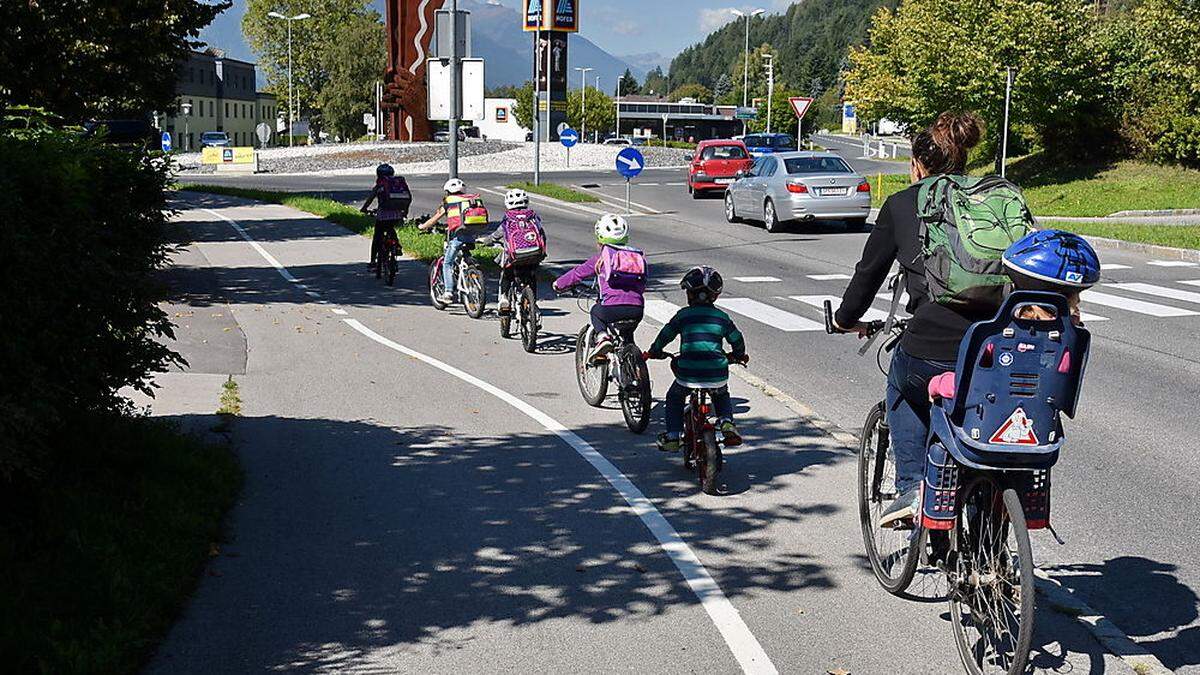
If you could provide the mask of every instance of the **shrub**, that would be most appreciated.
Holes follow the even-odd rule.
[[[5,223],[0,229],[0,325],[6,327],[0,345],[0,459],[0,477],[11,479],[38,474],[50,457],[54,435],[83,415],[124,412],[129,404],[116,393],[126,385],[150,393],[150,374],[182,359],[155,339],[172,335],[171,323],[157,306],[152,274],[167,254],[163,190],[169,178],[166,163],[143,152],[119,148],[35,122],[21,129],[0,129],[0,209]]]

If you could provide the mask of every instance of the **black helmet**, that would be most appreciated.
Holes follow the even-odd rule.
[[[694,299],[703,302],[714,302],[723,290],[723,279],[719,272],[710,266],[697,266],[688,271],[681,280],[681,288],[686,291],[690,300]]]
[[[376,167],[376,175],[380,178],[394,176],[394,168],[390,164],[382,163]]]

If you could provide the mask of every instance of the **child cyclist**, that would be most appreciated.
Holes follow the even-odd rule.
[[[598,252],[587,260],[555,280],[553,286],[560,293],[593,275],[597,277],[600,289],[600,301],[591,307],[591,324],[597,335],[596,347],[589,359],[603,362],[613,347],[608,326],[619,321],[631,321],[636,325],[643,317],[647,266],[643,252],[628,246],[629,230],[627,222],[620,215],[606,214],[598,219],[595,225]]]
[[[719,272],[707,265],[690,269],[680,282],[687,295],[688,306],[680,309],[662,329],[646,353],[646,358],[665,358],[664,349],[676,336],[680,337],[679,356],[671,363],[676,378],[667,392],[664,405],[666,429],[658,438],[659,450],[671,452],[678,451],[681,444],[685,400],[690,388],[710,389],[720,428],[727,446],[741,445],[742,440],[733,421],[733,408],[727,385],[729,362],[748,363],[744,339],[731,318],[714,304],[723,289],[723,281]],[[727,358],[722,342],[729,342],[732,351]]]
[[[529,207],[529,195],[522,189],[510,189],[504,197],[506,211],[496,230],[477,240],[478,245],[487,246],[500,242],[503,246],[498,262],[501,268],[499,290],[499,311],[503,314],[511,311],[508,292],[517,274],[523,275],[536,294],[536,269],[547,253],[546,238],[540,217]]]
[[[464,244],[473,241],[471,226],[486,225],[487,215],[478,196],[465,193],[466,185],[461,179],[454,177],[447,180],[443,187],[445,194],[441,205],[425,222],[417,227],[422,231],[429,231],[445,216],[448,234],[443,265],[444,293],[439,299],[443,303],[449,304],[454,302],[455,294],[455,285],[454,266],[460,249]]]
[[[366,213],[372,203],[377,200],[379,204],[375,217],[375,225],[370,250],[369,270],[374,270],[378,265],[378,252],[385,234],[395,235],[395,228],[407,216],[411,200],[411,193],[404,177],[396,176],[392,165],[382,163],[376,169],[376,182],[360,211]]]

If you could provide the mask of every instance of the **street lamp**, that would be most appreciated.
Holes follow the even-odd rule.
[[[730,11],[736,16],[745,18],[744,72],[743,93],[743,108],[747,107],[748,103],[748,99],[747,95],[748,89],[749,30],[750,26],[750,19],[755,16],[765,13],[765,9],[759,8],[746,13],[739,10],[731,8]],[[747,124],[743,119],[744,134],[746,130]]]
[[[623,75],[618,76],[616,84],[616,130],[615,137],[620,139],[620,104],[621,84],[624,78],[624,73]]]
[[[586,73],[594,69],[590,67],[575,67],[574,70],[581,72],[581,93],[582,97],[581,106],[581,117],[580,115],[581,127],[580,138],[586,142]]]
[[[765,62],[764,67],[767,73],[768,84],[767,103],[767,112],[766,133],[771,134],[771,124],[772,102],[774,87],[774,79],[773,54],[763,54],[762,56]]]
[[[292,21],[308,19],[312,16],[308,13],[303,13],[290,17],[275,11],[268,12],[269,17],[287,21],[288,35],[288,90],[289,108],[288,113],[289,125],[289,146],[294,146],[294,117],[293,76],[292,53]]]
[[[182,103],[180,107],[182,114],[184,117],[184,122],[185,126],[183,138],[186,142],[186,151],[191,151],[191,145],[189,136],[188,119],[191,115],[192,109],[192,103]]]

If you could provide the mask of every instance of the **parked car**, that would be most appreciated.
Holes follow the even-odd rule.
[[[434,142],[449,142],[450,134],[448,130],[439,130],[434,133],[433,138]],[[460,128],[457,135],[460,142],[465,141],[467,137],[463,129]]]
[[[200,143],[202,147],[227,147],[231,145],[230,137],[227,132],[221,131],[205,131],[200,136]]]
[[[765,155],[754,160],[754,165],[727,188],[725,198],[725,213],[728,223],[750,220],[763,222],[769,232],[777,232],[789,221],[812,221],[818,219],[843,220],[852,228],[865,228],[871,205],[870,183],[865,177],[857,173],[840,157],[834,153],[803,151]]]
[[[688,191],[694,198],[699,199],[708,191],[724,191],[726,187],[734,182],[738,173],[749,170],[754,161],[744,143],[737,140],[720,139],[700,141],[689,161]]]
[[[623,145],[621,146],[631,145],[631,141],[627,138],[621,137],[610,137],[612,138],[607,138],[603,141],[602,145]]]
[[[794,151],[798,149],[796,141],[791,135],[782,133],[760,134],[748,134],[742,139],[753,157],[782,152]]]
[[[632,145],[637,146],[646,146],[648,139],[644,137],[633,137],[632,140]]]

